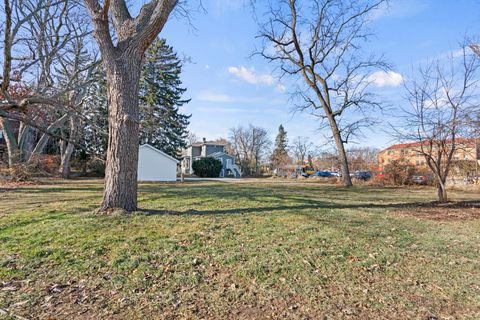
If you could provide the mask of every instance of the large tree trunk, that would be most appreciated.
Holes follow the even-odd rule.
[[[61,141],[61,161],[60,165],[59,172],[62,178],[68,179],[70,177],[71,169],[71,159],[73,152],[75,148],[74,143],[65,141]],[[78,129],[78,122],[77,124],[78,119],[72,115],[70,118],[70,135],[69,133],[70,140],[75,141],[77,137]]]
[[[42,154],[50,138],[50,135],[46,133],[43,133],[41,137],[36,144],[35,147],[31,153],[31,154],[28,161],[33,161],[34,159]],[[47,131],[52,131],[58,128],[63,125],[66,120],[70,117],[69,114],[65,114],[60,118],[55,121],[47,127]]]
[[[4,134],[4,138],[6,142],[8,159],[9,168],[11,169],[14,165],[19,163],[20,159],[20,154],[17,142],[11,126],[8,119],[4,118],[0,118],[0,127]]]
[[[343,140],[341,136],[341,133],[335,120],[333,117],[329,117],[329,121],[332,132],[335,142],[338,154],[341,167],[342,178],[344,186],[348,187],[352,186],[352,183],[349,169],[347,156],[344,145]]]
[[[138,90],[142,59],[141,54],[128,54],[124,53],[121,57],[110,63],[106,63],[108,88],[109,114],[109,136],[105,176],[105,190],[101,210],[104,211],[110,208],[121,208],[129,212],[137,210],[137,171],[139,139],[139,129],[138,116],[139,112],[138,97]]]
[[[70,177],[71,169],[71,164],[70,166],[71,161],[71,157],[73,153],[74,149],[74,145],[72,143],[68,143],[64,151],[61,155],[61,161],[60,165],[59,172],[62,178],[68,179]]]

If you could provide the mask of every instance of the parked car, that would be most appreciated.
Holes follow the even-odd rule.
[[[369,171],[356,171],[353,175],[354,178],[357,179],[366,181],[370,179],[372,177],[372,173]]]
[[[473,177],[471,174],[470,176],[466,176],[464,179],[464,182],[467,184],[480,184],[480,175],[478,176],[473,175]]]
[[[335,171],[332,171],[330,172],[331,176],[337,177],[341,177],[343,175],[339,172]]]
[[[317,171],[315,175],[315,176],[320,177],[330,177],[332,176],[331,172],[327,171]]]
[[[428,184],[429,178],[427,176],[423,175],[414,175],[416,176],[412,176],[412,182],[416,184],[423,185],[424,185]]]

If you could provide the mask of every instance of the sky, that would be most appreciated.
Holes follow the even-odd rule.
[[[181,78],[187,90],[185,97],[192,101],[182,108],[182,112],[192,115],[189,130],[200,138],[213,139],[222,137],[228,138],[230,128],[251,124],[265,128],[273,141],[281,123],[285,127],[290,141],[297,137],[307,137],[318,146],[327,143],[325,134],[319,130],[318,120],[307,114],[293,111],[294,107],[289,99],[293,81],[279,78],[275,66],[260,57],[250,56],[261,43],[256,38],[258,28],[249,6],[244,5],[245,0],[202,0],[206,12],[193,12],[190,26],[185,18],[171,18],[160,35],[183,57],[188,57],[190,61],[185,62]],[[443,57],[459,48],[459,44],[465,36],[478,38],[480,34],[480,0],[392,0],[390,7],[378,11],[369,26],[375,35],[368,43],[368,50],[377,54],[383,54],[393,68],[389,74],[379,73],[372,88],[378,98],[393,108],[388,113],[376,115],[382,120],[379,124],[367,129],[361,137],[346,147],[367,146],[383,148],[393,143],[392,136],[388,134],[389,123],[395,123],[399,108],[406,107],[403,81],[414,75],[415,68],[420,64]]]

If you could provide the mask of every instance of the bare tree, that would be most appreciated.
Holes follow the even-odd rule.
[[[368,88],[372,81],[371,76],[375,70],[388,67],[383,61],[372,56],[361,57],[361,45],[370,35],[366,29],[366,25],[374,11],[387,2],[386,0],[314,0],[310,1],[292,0],[279,0],[269,2],[268,20],[262,25],[259,36],[263,41],[262,49],[258,53],[270,62],[277,63],[282,76],[291,76],[301,79],[302,86],[292,93],[299,110],[310,112],[321,120],[322,126],[330,128],[341,163],[343,182],[345,186],[352,186],[344,144],[363,128],[372,124],[372,119],[367,116],[367,109],[381,105],[374,101]],[[354,113],[357,120],[350,120]]]
[[[200,140],[197,135],[193,132],[189,132],[186,139],[187,139],[189,145],[193,144],[200,141]]]
[[[243,173],[251,175],[260,173],[260,168],[262,161],[268,153],[268,148],[271,143],[268,138],[268,134],[266,130],[262,128],[254,126],[250,124],[248,127],[239,127],[230,129],[230,140],[231,146]]]
[[[347,156],[349,160],[349,165],[352,170],[365,170],[376,171],[378,167],[377,161],[377,157],[379,150],[373,147],[354,147],[356,148],[351,148],[347,150]]]
[[[5,26],[3,33],[3,57],[0,108],[0,125],[6,136],[10,167],[16,163],[24,161],[29,161],[42,152],[48,141],[50,136],[66,139],[56,132],[67,122],[73,107],[65,98],[74,86],[79,90],[78,81],[73,81],[77,76],[77,72],[82,72],[94,66],[94,62],[80,70],[72,70],[65,79],[61,89],[58,85],[58,69],[62,57],[67,55],[66,48],[74,42],[86,38],[91,33],[82,19],[82,10],[76,1],[66,0],[15,0],[13,1],[4,1],[3,9]],[[11,124],[11,120],[21,122],[16,136]],[[39,140],[35,138],[38,131],[43,133]]]
[[[309,137],[296,137],[293,141],[291,148],[294,157],[297,164],[304,164],[307,159],[308,155],[311,155],[314,146],[312,142],[307,138]]]
[[[452,54],[446,63],[440,60],[429,64],[425,67],[420,67],[418,78],[411,81],[405,85],[410,108],[405,110],[405,125],[401,128],[395,128],[395,134],[399,140],[416,141],[417,145],[414,151],[424,156],[428,167],[434,175],[438,188],[438,198],[440,203],[448,200],[447,196],[446,183],[455,154],[459,149],[468,147],[471,141],[464,138],[468,131],[467,127],[469,116],[474,113],[478,113],[478,76],[479,64],[477,59],[468,50],[468,46],[462,46],[462,57],[456,57]]]
[[[104,193],[101,210],[106,210],[110,208],[121,208],[127,211],[133,211],[137,209],[137,175],[139,128],[139,103],[138,98],[139,80],[145,51],[160,33],[173,9],[178,4],[178,0],[153,0],[143,5],[137,17],[132,17],[125,0],[107,0],[102,3],[97,0],[84,0],[92,19],[94,30],[94,35],[100,49],[107,78],[107,93],[109,105],[109,139],[108,143]],[[113,30],[110,30],[110,17],[113,25]]]

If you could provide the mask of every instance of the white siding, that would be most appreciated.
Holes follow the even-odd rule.
[[[149,146],[144,145],[139,148],[138,177],[138,181],[176,181],[177,162],[173,159],[166,155]]]

